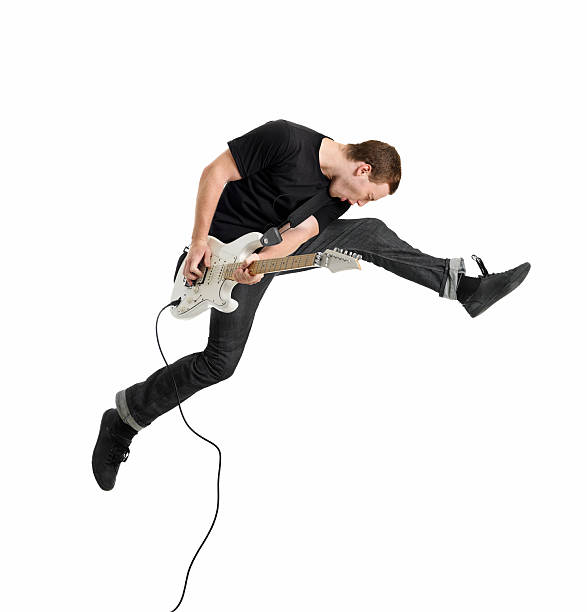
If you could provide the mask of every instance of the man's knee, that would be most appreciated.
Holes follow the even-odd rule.
[[[206,350],[197,356],[195,366],[205,368],[208,377],[215,382],[224,381],[233,375],[239,362],[242,351],[236,351],[221,353],[211,353]]]
[[[219,381],[225,380],[231,377],[234,373],[237,367],[240,358],[240,354],[238,359],[227,359],[226,361],[222,362],[220,371],[219,376]]]
[[[380,219],[376,218],[365,218],[363,228],[367,230],[371,235],[379,235],[384,233],[390,231],[386,224]]]
[[[364,218],[356,221],[360,222],[356,231],[346,240],[348,247],[356,250],[362,252],[361,248],[367,251],[379,248],[384,245],[393,237],[393,233],[382,220],[375,218]]]

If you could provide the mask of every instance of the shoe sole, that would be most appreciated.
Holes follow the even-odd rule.
[[[103,485],[100,481],[98,477],[94,466],[96,449],[98,440],[102,431],[103,426],[107,415],[110,409],[109,409],[104,412],[101,420],[99,432],[94,449],[92,456],[92,471],[94,475],[96,481],[98,485],[101,489],[105,491],[109,491],[113,489],[113,487],[108,488]]]
[[[473,308],[468,312],[473,318],[481,314],[491,306],[510,293],[520,285],[526,277],[531,267],[530,263],[526,262],[525,264],[521,264],[518,274],[516,275],[504,289],[497,292],[490,296],[487,301],[486,301],[477,308]]]

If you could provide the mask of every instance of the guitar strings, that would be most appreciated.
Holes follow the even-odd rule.
[[[213,270],[224,267],[225,269],[224,273],[224,277],[226,278],[235,271],[242,262],[236,262],[227,264],[223,263],[210,265],[207,269],[209,270]],[[294,256],[291,255],[283,257],[260,260],[266,265],[274,261],[286,259],[293,261],[297,259],[299,264],[300,258],[308,258],[310,257],[314,258],[316,254],[312,253],[313,254],[302,254]],[[303,265],[295,266],[296,267],[310,267],[304,263]]]
[[[158,324],[160,316],[164,310],[172,306],[177,306],[181,300],[177,299],[164,306],[158,313],[155,324],[155,328],[156,338],[159,350],[164,362],[169,376],[172,382],[174,387],[181,416],[188,429],[201,439],[213,446],[218,452],[217,498],[216,509],[213,520],[206,535],[193,556],[186,573],[183,589],[178,603],[171,612],[176,612],[184,599],[191,570],[196,558],[210,534],[215,524],[218,515],[220,499],[220,478],[222,457],[220,448],[213,442],[200,434],[191,427],[184,414],[181,404],[178,388],[175,379],[163,352],[160,343],[158,331]]]

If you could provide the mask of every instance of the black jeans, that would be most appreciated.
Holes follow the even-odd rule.
[[[463,258],[436,258],[417,250],[401,239],[379,219],[365,218],[349,220],[336,219],[322,232],[299,247],[294,254],[317,252],[336,247],[360,253],[364,261],[373,263],[402,277],[434,290],[442,297],[456,300],[456,288],[460,274],[465,272]],[[257,308],[268,286],[276,276],[298,272],[298,270],[265,275],[259,283],[252,285],[237,284],[231,293],[240,305],[231,313],[225,313],[211,308],[208,343],[204,350],[186,356],[170,365],[182,402],[198,391],[228,378],[233,374],[241,357],[251,329]],[[164,366],[145,380],[117,393],[116,398],[117,409],[123,420],[137,430],[149,425],[154,419],[178,405],[174,387]]]

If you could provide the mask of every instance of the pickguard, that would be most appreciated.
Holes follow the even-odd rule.
[[[190,318],[212,307],[224,312],[231,312],[239,305],[231,296],[231,292],[237,281],[225,278],[226,266],[241,261],[258,247],[260,234],[254,233],[249,233],[230,243],[225,244],[213,237],[209,237],[208,243],[211,249],[210,266],[204,270],[204,276],[191,287],[184,284],[183,269],[179,271],[175,282],[172,300],[181,299],[179,305],[172,308],[172,314],[179,318]]]
[[[225,306],[230,295],[223,297],[223,287],[228,281],[223,276],[226,263],[236,263],[236,256],[229,260],[222,259],[217,255],[211,255],[211,266],[206,269],[205,276],[192,287],[185,287],[185,291],[182,303],[177,309],[179,314],[185,314],[205,301],[209,302],[209,307],[213,305],[220,307]],[[185,309],[181,307],[185,300]],[[230,294],[231,286],[228,293]]]

